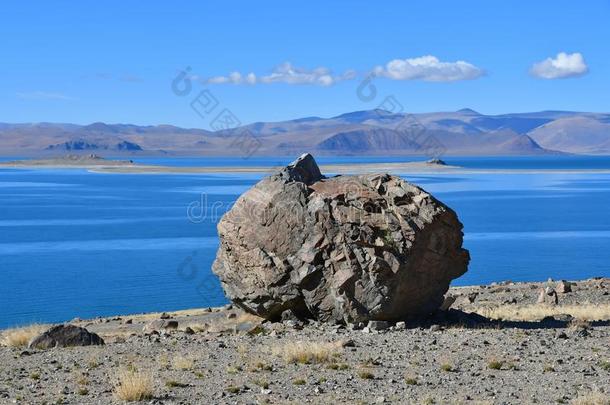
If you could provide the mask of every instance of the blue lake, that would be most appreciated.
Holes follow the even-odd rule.
[[[219,305],[226,302],[219,284],[210,269],[218,243],[215,226],[219,216],[237,197],[261,177],[256,174],[222,175],[153,175],[97,174],[79,170],[0,170],[0,328],[29,322],[57,322],[70,319]],[[465,245],[473,256],[469,272],[453,283],[457,285],[480,284],[509,279],[516,281],[545,280],[549,277],[571,279],[610,275],[610,174],[590,173],[406,175],[408,180],[419,184],[456,210],[465,227]],[[610,158],[453,158],[444,159],[451,165],[462,159],[462,166],[485,168],[610,168]],[[208,208],[200,212],[196,223],[187,218],[187,206],[200,201]],[[254,165],[283,165],[289,158],[261,158],[242,163]],[[322,162],[353,161],[396,161],[364,158],[326,159]],[[187,165],[208,164],[207,159],[193,158]],[[238,159],[218,161],[217,165],[238,165]],[[155,163],[180,164],[184,161],[155,159]]]

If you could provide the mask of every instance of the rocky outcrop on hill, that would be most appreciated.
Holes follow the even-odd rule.
[[[440,307],[451,280],[463,274],[467,269],[469,254],[462,246],[462,225],[453,211],[420,188],[397,177],[386,174],[323,177],[312,155],[306,154],[285,168],[261,181],[239,198],[233,207],[221,220],[218,227],[221,243],[212,269],[219,277],[228,297],[242,309],[271,320],[292,317],[317,319],[322,321],[348,323],[371,320],[402,320],[432,312]]]

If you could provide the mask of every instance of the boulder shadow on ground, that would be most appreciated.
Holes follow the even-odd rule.
[[[408,328],[420,327],[429,328],[437,325],[449,328],[486,329],[484,328],[505,329],[527,329],[531,330],[536,329],[561,329],[573,326],[576,319],[570,315],[565,314],[549,316],[537,321],[525,321],[503,320],[488,318],[474,312],[467,312],[455,309],[450,309],[446,311],[438,311],[429,317],[413,320],[406,323]],[[595,327],[610,326],[610,321],[606,320],[604,321],[591,321],[587,322],[588,326]]]

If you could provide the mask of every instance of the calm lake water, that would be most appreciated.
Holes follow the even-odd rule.
[[[96,174],[78,170],[0,170],[0,328],[30,322],[57,322],[71,319],[218,305],[226,302],[218,281],[210,270],[218,242],[215,227],[218,217],[238,196],[261,178],[255,174],[223,175],[152,175]],[[469,272],[453,283],[457,285],[479,284],[510,279],[516,281],[581,278],[610,275],[610,174],[588,173],[548,173],[540,174],[406,175],[407,180],[419,184],[456,210],[465,227],[465,245],[473,256]],[[553,157],[549,158],[446,158],[447,163],[476,168],[549,168],[610,169],[610,157]],[[215,165],[284,165],[290,158],[226,159],[214,158]],[[148,163],[187,165],[209,164],[209,159],[193,158],[189,160],[140,159]],[[200,200],[208,209],[193,222],[187,218],[187,206]],[[393,161],[397,158],[350,158],[337,159],[321,158],[322,162]]]

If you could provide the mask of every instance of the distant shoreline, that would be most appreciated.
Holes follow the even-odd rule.
[[[23,161],[0,162],[0,169],[49,170],[83,169],[93,173],[138,174],[230,174],[245,173],[270,173],[277,168],[273,166],[252,166],[248,167],[230,166],[225,167],[217,166],[204,166],[186,167],[136,164],[128,161],[109,161],[103,160],[92,162],[87,161],[71,162],[23,160]],[[424,162],[403,162],[399,163],[353,163],[320,165],[321,170],[325,173],[340,174],[361,174],[385,172],[391,173],[428,174],[542,174],[550,173],[557,174],[610,174],[610,169],[481,169],[469,168]]]

